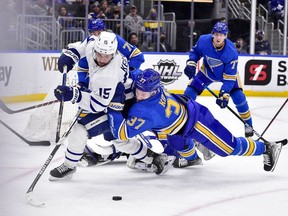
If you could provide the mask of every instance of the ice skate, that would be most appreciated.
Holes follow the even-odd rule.
[[[264,160],[264,170],[267,171],[273,172],[275,168],[280,154],[282,149],[282,143],[269,142],[265,142],[266,150],[263,154]]]
[[[136,169],[142,171],[153,172],[157,174],[157,175],[161,175],[165,174],[172,165],[175,159],[175,156],[168,156],[167,154],[163,154],[159,155],[152,152],[149,152],[148,154],[153,156],[149,156],[149,157],[153,157],[153,160],[151,164],[146,163],[138,159],[137,159],[131,155],[129,157],[126,164],[130,169]]]
[[[174,164],[173,162],[173,167],[176,168],[182,168],[186,167],[199,165],[203,165],[202,160],[200,157],[198,157],[195,159],[189,161],[181,157],[182,158],[179,158],[175,159]]]
[[[71,179],[73,175],[76,171],[76,167],[72,168],[71,168],[66,164],[64,163],[50,171],[50,176],[49,180],[52,181],[64,180]]]
[[[194,140],[197,150],[198,150],[203,154],[204,160],[207,160],[205,161],[209,160],[215,156],[215,153],[211,151],[200,143],[200,142]]]
[[[79,160],[77,165],[81,167],[87,167],[94,166],[101,161],[103,162],[104,160],[102,156],[96,153],[84,153],[80,160]]]
[[[151,167],[153,171],[154,172],[158,175],[162,175],[165,174],[172,165],[175,159],[175,156],[169,156],[166,154],[160,154],[162,155],[158,155],[154,156],[153,163],[152,161]]]

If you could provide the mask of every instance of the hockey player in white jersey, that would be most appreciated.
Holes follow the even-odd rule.
[[[80,45],[75,48],[69,49],[62,54],[58,61],[58,68],[61,73],[65,65],[70,69],[85,55],[89,66],[89,82],[88,89],[60,85],[55,89],[54,93],[57,99],[77,103],[79,107],[87,111],[80,117],[78,121],[72,129],[68,137],[68,144],[65,156],[64,163],[50,171],[50,181],[71,178],[76,169],[77,163],[82,156],[88,138],[97,136],[110,131],[110,129],[106,112],[107,106],[111,109],[120,110],[124,107],[120,106],[112,101],[118,83],[123,83],[126,89],[130,86],[132,81],[128,78],[129,74],[129,69],[127,59],[122,55],[117,52],[117,42],[115,34],[102,31],[98,37],[92,36],[85,39]],[[130,139],[134,144],[134,148],[129,150],[128,154],[135,153],[137,158],[145,158],[146,155],[137,155],[139,148],[143,148],[142,144],[134,139]],[[162,164],[157,164],[158,170],[154,171],[160,172]],[[164,160],[157,160],[161,162]]]
[[[70,49],[64,52],[60,57],[58,63],[58,69],[62,72],[65,65],[70,69],[81,57],[86,56],[89,66],[89,78],[90,76],[89,88],[85,90],[77,87],[63,86],[57,86],[54,93],[58,100],[70,101],[73,103],[78,103],[79,107],[87,111],[78,121],[78,122],[73,128],[70,135],[68,137],[68,144],[65,156],[64,163],[50,172],[50,180],[55,180],[70,177],[76,170],[76,166],[83,153],[88,137],[96,136],[103,133],[107,127],[107,117],[104,112],[111,100],[115,92],[116,87],[119,82],[123,82],[125,86],[130,84],[128,79],[129,71],[127,59],[117,52],[117,41],[114,34],[107,32],[102,32],[99,37],[92,36],[88,38],[75,48]]]

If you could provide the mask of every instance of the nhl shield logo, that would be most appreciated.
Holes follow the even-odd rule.
[[[182,74],[182,72],[178,72],[179,67],[174,60],[170,60],[166,59],[167,60],[161,60],[155,65],[153,65],[153,69],[159,72],[159,73],[161,77],[161,83],[167,85],[172,83],[179,78]]]

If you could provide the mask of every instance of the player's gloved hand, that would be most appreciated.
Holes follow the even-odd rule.
[[[222,89],[219,94],[219,96],[216,100],[216,103],[222,108],[228,107],[227,106],[229,101],[230,95],[231,94],[224,92]]]
[[[62,53],[58,60],[58,70],[62,73],[63,73],[63,69],[66,64],[67,67],[67,72],[69,72],[73,67],[75,63],[79,61],[80,56],[77,50],[73,48],[69,49],[68,49]]]
[[[130,68],[130,78],[134,81],[135,81],[138,75],[143,72],[142,70],[138,69],[131,70]]]
[[[115,147],[114,145],[110,146],[112,147],[113,153],[111,155],[110,154],[108,158],[112,159],[110,160],[112,161],[119,158],[122,154],[122,152],[118,151]]]
[[[123,83],[121,82],[119,82],[116,88],[114,96],[111,101],[109,105],[108,104],[108,108],[117,111],[122,111],[124,107],[125,99],[125,88]]]
[[[190,79],[194,77],[195,75],[197,63],[195,61],[189,60],[186,62],[186,66],[184,70],[185,75]]]
[[[57,99],[61,101],[63,99],[65,101],[70,101],[74,104],[75,102],[79,102],[81,100],[82,96],[81,91],[78,89],[80,88],[67,86],[58,85],[56,89],[54,90],[54,94]]]

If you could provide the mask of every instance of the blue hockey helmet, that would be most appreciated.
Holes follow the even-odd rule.
[[[214,26],[212,30],[212,34],[217,33],[221,33],[225,35],[227,35],[228,31],[228,27],[226,22],[217,22]]]
[[[98,18],[99,19],[91,19],[89,20],[88,29],[89,32],[96,31],[104,30],[106,27],[104,21],[102,19]]]
[[[135,88],[145,92],[151,92],[157,89],[160,85],[161,78],[159,73],[154,70],[150,68],[146,69],[141,73],[137,76],[134,84]]]

